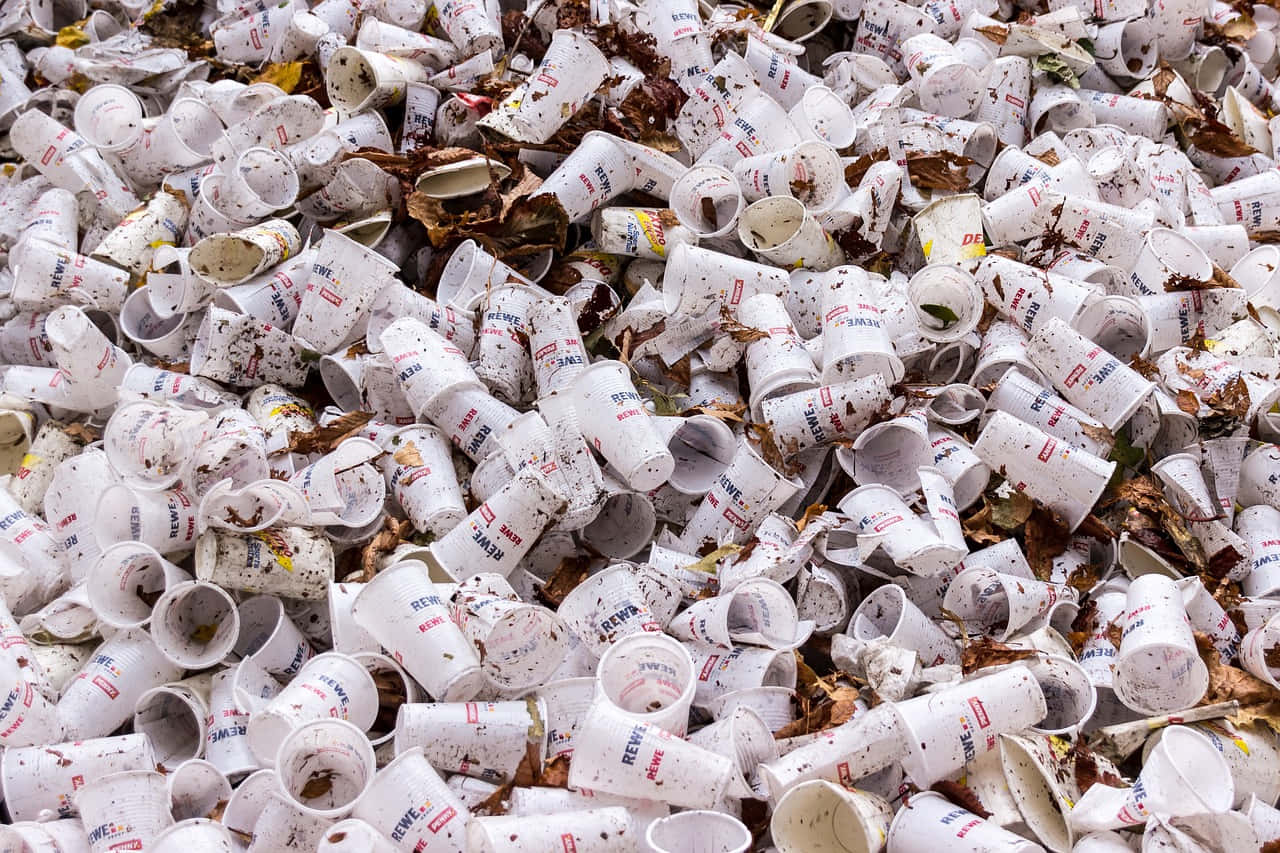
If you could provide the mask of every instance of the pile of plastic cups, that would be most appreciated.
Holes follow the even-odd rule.
[[[0,853],[275,853],[1033,853],[1242,853],[1280,848],[1280,242],[1280,14],[1274,6],[1207,1],[786,0],[760,7],[675,0],[285,0],[280,3],[5,0],[0,23]]]

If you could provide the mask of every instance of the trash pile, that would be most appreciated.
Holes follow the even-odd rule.
[[[1273,5],[1164,1],[782,0],[768,7],[667,0],[339,0],[264,2],[5,0],[0,18],[0,576],[0,851],[538,853],[1278,852],[1280,844],[1280,414],[1280,11]]]

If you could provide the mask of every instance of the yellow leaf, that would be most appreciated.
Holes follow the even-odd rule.
[[[716,549],[696,562],[684,567],[687,570],[704,572],[712,575],[716,574],[716,564],[725,557],[742,550],[742,546],[727,544]]]
[[[73,49],[73,50],[90,42],[89,36],[79,27],[75,25],[68,25],[60,29],[55,40],[55,45]]]
[[[279,63],[272,63],[266,66],[253,82],[267,82],[275,85],[287,93],[292,93],[301,80],[303,65],[301,61]]]

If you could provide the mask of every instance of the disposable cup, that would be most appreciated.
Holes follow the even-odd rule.
[[[1037,332],[1028,344],[1027,352],[1033,363],[1051,379],[1055,387],[1068,400],[1095,417],[1106,427],[1114,431],[1128,421],[1155,385],[1104,349],[1066,326],[1060,319],[1054,318]]]
[[[560,29],[553,34],[550,44],[539,65],[521,85],[479,122],[481,126],[493,128],[518,141],[544,144],[592,95],[609,74],[609,60],[590,40],[576,30]]]
[[[546,747],[546,707],[540,700],[527,699],[507,702],[417,703],[402,705],[396,720],[394,744],[397,756],[419,749],[435,769],[445,772],[461,774],[501,784],[514,779],[521,762],[531,750],[542,756]]]
[[[775,440],[786,454],[798,453],[828,444],[838,439],[854,437],[873,413],[889,400],[885,378],[877,373],[860,378],[839,382],[810,390],[802,390],[763,401],[761,405],[762,416],[773,432]]]
[[[880,797],[857,789],[849,789],[824,780],[812,780],[793,787],[777,801],[771,821],[771,833],[780,853],[846,848],[869,851],[877,849],[886,835],[894,815],[888,803]]]
[[[670,203],[678,222],[699,238],[721,237],[728,234],[734,229],[745,205],[744,195],[735,174],[717,165],[704,164],[690,167],[676,181],[671,190]],[[776,162],[772,155],[761,155],[771,163]],[[749,158],[741,163],[754,162],[754,158]],[[798,170],[798,166],[792,165],[792,171]],[[775,170],[769,169],[768,174],[773,175]]]
[[[845,266],[833,271],[824,285],[820,302],[823,321],[822,330],[822,381],[828,383],[880,374],[891,384],[900,380],[906,371],[887,332],[884,315],[865,272],[856,266]]]
[[[335,52],[326,68],[326,86],[330,101],[349,116],[403,101],[407,83],[426,83],[430,75],[426,68],[411,60],[352,47],[344,47]]]
[[[100,546],[133,541],[151,548],[163,555],[191,549],[196,538],[195,501],[181,490],[141,491],[122,484],[115,484],[104,490],[99,499],[94,528]]]
[[[327,818],[343,818],[369,788],[376,770],[373,748],[363,730],[344,719],[321,719],[306,723],[290,732],[280,743],[276,758],[276,777],[285,796],[306,814]]]
[[[1196,704],[1207,688],[1208,674],[1205,665],[1198,655],[1181,593],[1171,579],[1161,575],[1149,574],[1135,579],[1129,588],[1120,650],[1115,663],[1113,684],[1117,696],[1126,706],[1147,714],[1157,714],[1178,711]]]
[[[156,836],[174,822],[169,812],[169,799],[164,775],[153,771],[125,771],[88,780],[74,797],[88,836],[90,849],[95,853],[121,849],[143,849],[151,846]]]
[[[161,319],[151,305],[149,288],[145,285],[134,291],[125,302],[120,314],[121,331],[130,340],[162,360],[178,362],[187,358],[199,323],[199,317],[194,314],[177,314]]]
[[[1129,276],[1129,284],[1134,295],[1149,295],[1164,294],[1170,285],[1177,286],[1186,281],[1201,283],[1207,282],[1211,278],[1213,265],[1207,254],[1189,238],[1170,229],[1156,228],[1149,232]]]
[[[1070,593],[1058,585],[1001,573],[990,569],[975,567],[964,571],[949,584],[943,604],[945,608],[960,617],[970,634],[990,633],[1002,640],[1006,640],[1049,611],[1064,597],[1070,597]]]
[[[257,769],[259,765],[248,746],[247,737],[247,725],[250,714],[237,705],[234,693],[234,669],[225,669],[212,675],[209,697],[206,740],[204,755],[207,760],[228,777],[236,777]]]
[[[377,711],[377,691],[371,676],[361,663],[346,655],[330,652],[313,657],[303,664],[294,679],[261,709],[253,711],[248,724],[248,744],[263,765],[271,765],[284,738],[307,722],[331,717],[351,721],[362,733],[372,725]]]
[[[199,669],[224,661],[234,648],[239,631],[239,614],[233,599],[220,586],[196,581],[185,581],[168,588],[156,602],[151,618],[151,635],[157,646],[168,659],[188,669]]]
[[[128,485],[148,490],[170,488],[177,484],[195,448],[206,435],[207,414],[174,406],[144,401],[120,405],[108,421],[104,434],[104,448],[112,465]]]
[[[895,815],[887,836],[889,844],[896,850],[943,848],[958,850],[999,850],[1011,853],[1034,853],[1040,846],[1036,842],[1025,839],[989,820],[984,819],[966,809],[954,805],[938,793],[927,791],[911,796]]]
[[[931,341],[946,343],[962,339],[975,329],[981,317],[983,305],[982,292],[971,275],[958,268],[945,264],[930,264],[914,275],[908,285],[908,297],[919,323],[920,334]]]
[[[541,683],[551,676],[564,656],[568,632],[555,614],[546,608],[520,601],[517,594],[501,575],[486,573],[473,575],[458,586],[452,610],[453,619],[480,653],[485,673],[492,683],[505,690],[524,690]]]
[[[181,582],[191,580],[189,574],[164,558],[154,549],[140,542],[124,541],[106,548],[90,570],[87,580],[87,589],[89,601],[99,619],[110,626],[118,628],[137,628],[150,621],[154,599]]]
[[[403,318],[389,325],[380,336],[382,347],[390,359],[401,387],[415,414],[419,416],[441,403],[441,398],[462,389],[482,387],[480,381],[468,362],[464,352],[432,330],[424,322],[411,318]]]
[[[335,823],[329,828],[317,847],[317,853],[394,853],[397,849],[388,837],[379,832],[367,822],[353,818],[348,818]]]
[[[1002,671],[892,705],[909,750],[903,760],[904,767],[918,785],[948,777],[980,754],[997,748],[999,734],[1016,732],[1045,718],[1047,708],[1041,686],[1025,667],[1012,667]]]
[[[420,749],[413,749],[400,755],[380,770],[353,810],[353,816],[368,823],[393,841],[399,850],[448,851],[464,851],[466,827],[470,813],[426,759]]]
[[[658,819],[649,825],[645,837],[646,844],[656,853],[697,853],[703,851],[718,853],[746,853],[752,842],[752,834],[740,820],[722,812],[703,810],[693,810]]]
[[[473,240],[461,242],[453,252],[441,273],[437,293],[437,299],[441,305],[468,310],[493,288],[499,287],[511,280],[526,284],[533,284],[529,280],[495,257],[477,246]]]
[[[777,648],[793,647],[804,641],[813,630],[813,623],[799,620],[792,597],[775,581],[765,578],[752,578],[741,582],[731,591],[693,603],[669,629],[679,639],[730,648],[737,642]]]
[[[62,740],[63,726],[55,706],[37,689],[39,685],[33,684],[27,668],[19,665],[19,660],[0,656],[0,690],[4,691],[4,699],[0,701],[0,740],[6,748],[30,746]]]
[[[494,435],[507,428],[519,416],[517,411],[489,394],[484,388],[469,384],[465,387],[436,396],[432,405],[424,414],[449,437],[454,445],[475,462],[481,460],[496,448],[496,442],[490,440]]]
[[[391,455],[390,460],[382,462],[388,489],[417,529],[441,536],[462,521],[465,515],[465,507],[452,462],[448,441],[440,431],[427,425],[413,425],[390,433],[381,444]]]
[[[129,276],[127,272],[103,262],[38,238],[26,239],[17,252],[11,298],[21,310],[50,310],[62,305],[76,305],[110,311],[119,311],[124,301]]]
[[[983,78],[979,71],[966,63],[954,45],[931,33],[925,32],[918,35],[914,35],[902,42],[904,61],[912,80],[916,82],[918,95],[922,106],[929,111],[952,116],[967,116],[978,107],[983,89]]]
[[[817,733],[812,740],[787,752],[779,758],[760,765],[758,772],[776,809],[788,791],[811,780],[824,779],[851,790],[860,781],[898,761],[902,752],[904,733],[900,730],[898,718],[886,706],[859,712],[850,720],[838,726]]]
[[[758,414],[760,405],[768,398],[817,385],[818,371],[791,322],[785,306],[780,298],[771,294],[757,294],[744,302],[739,311],[739,322],[764,332],[766,337],[750,342],[747,347],[746,356],[748,383],[752,390],[752,410]]]
[[[889,583],[878,588],[862,600],[851,619],[846,634],[857,639],[867,641],[886,636],[891,644],[916,651],[923,663],[930,666],[957,662],[959,658],[955,643],[908,598],[902,588]]]
[[[844,263],[845,256],[843,251],[801,201],[789,196],[768,196],[747,206],[740,216],[737,229],[739,239],[760,258],[776,266],[805,268],[825,271]]]
[[[382,290],[395,282],[397,267],[380,254],[333,230],[326,230],[317,248],[317,253],[303,292],[292,334],[326,349],[337,349],[352,336]]]
[[[570,764],[570,785],[626,796],[654,799],[689,808],[712,808],[723,796],[746,796],[748,791],[738,791],[734,783],[739,772],[734,760],[695,746],[650,724],[638,721],[607,703],[597,702],[588,713],[575,736],[575,763]],[[601,758],[620,750],[623,760],[605,764]]]
[[[237,314],[212,306],[206,312],[191,349],[190,366],[193,374],[240,387],[250,387],[266,382],[298,387],[304,382],[310,366],[305,356],[306,350],[303,343],[283,330],[261,322],[252,316]]]
[[[139,697],[133,716],[134,730],[149,737],[153,746],[156,763],[171,770],[187,760],[201,757],[204,752],[208,733],[209,695],[210,677],[197,676],[185,681],[164,685],[148,690]]]
[[[575,312],[567,299],[559,297],[546,297],[529,307],[527,322],[534,383],[539,397],[570,387],[575,377],[585,369],[589,358],[583,346]]]
[[[717,304],[725,306],[734,316],[743,300],[757,293],[782,294],[790,284],[786,272],[773,267],[740,259],[729,259],[723,254],[699,247],[681,245],[672,250],[668,258],[662,284],[664,305],[669,313],[696,315]]]
[[[443,599],[427,576],[425,564],[409,561],[384,569],[360,593],[352,609],[356,623],[366,630],[438,701],[460,701],[472,699],[483,686],[484,678],[479,657],[474,648],[452,621]]]
[[[195,818],[205,818],[216,813],[232,796],[232,787],[225,775],[213,765],[201,759],[190,759],[179,764],[167,777],[171,813],[175,820],[187,820]]]
[[[762,762],[776,759],[780,753],[770,725],[758,714],[747,705],[736,705],[726,712],[723,705],[717,708],[719,718],[690,736],[690,742],[734,759],[742,776],[742,785],[754,775],[756,767]],[[772,690],[785,688],[761,688]]]
[[[608,568],[589,577],[572,590],[560,604],[556,614],[585,645],[594,657],[600,657],[620,637],[641,632],[658,632],[660,628],[635,575],[627,564],[620,564]]]
[[[653,424],[630,378],[628,369],[619,362],[601,361],[591,366],[574,378],[570,393],[584,435],[600,454],[620,471],[628,485],[640,491],[648,491],[666,482],[674,469],[675,460]]]
[[[1206,738],[1222,755],[1230,769],[1235,796],[1232,806],[1243,809],[1252,798],[1267,804],[1276,793],[1274,769],[1278,758],[1275,744],[1259,729],[1249,726],[1237,726],[1227,719],[1216,719],[1187,725]],[[1182,726],[1170,726],[1159,730],[1144,744],[1143,755],[1148,758],[1164,734]]]
[[[476,373],[497,396],[509,402],[520,402],[531,396],[534,382],[533,363],[528,341],[529,335],[529,313],[536,302],[547,294],[536,286],[515,284],[496,287],[487,294],[480,320]]]
[[[681,736],[687,731],[689,713],[694,697],[696,683],[692,660],[684,646],[663,634],[645,632],[624,636],[610,646],[601,658],[597,671],[598,684],[597,695],[630,716]]]
[[[730,167],[740,159],[796,145],[804,138],[782,106],[762,90],[756,89],[745,96],[735,109],[736,117],[722,125],[718,136],[695,162]],[[816,138],[811,129],[809,138]]]
[[[1003,468],[1009,481],[1060,514],[1072,531],[1079,526],[1092,509],[1114,470],[1115,464],[1073,447],[1004,412],[994,412],[972,449],[993,470]]]
[[[167,661],[146,632],[134,629],[120,632],[102,644],[63,692],[58,704],[58,717],[64,725],[67,736],[79,738],[106,735],[131,717],[139,696],[151,688],[177,679],[183,670]]]
[[[230,832],[218,822],[204,818],[191,818],[174,824],[156,835],[150,848],[160,853],[233,853],[236,849],[235,842]]]
[[[915,411],[900,417],[878,423],[863,430],[854,441],[851,474],[856,482],[862,485],[878,484],[890,487],[905,495],[919,487],[918,465],[928,460],[930,446],[928,420],[923,412]]]
[[[565,209],[571,222],[582,220],[596,208],[613,198],[629,190],[634,184],[634,172],[628,150],[620,139],[604,132],[592,131],[583,137],[582,143],[548,176],[534,196],[545,194],[555,195]]]
[[[188,259],[192,270],[219,285],[233,285],[240,284],[297,254],[302,245],[297,230],[285,220],[274,219],[226,234],[217,234],[202,239],[194,245]]]
[[[310,465],[296,472],[289,482],[303,494],[311,511],[311,523],[361,528],[376,520],[383,507],[386,489],[384,479],[372,463],[383,451],[371,440],[353,436]]]
[[[630,810],[619,805],[544,815],[535,823],[520,815],[482,816],[473,819],[467,826],[467,850],[483,853],[511,853],[553,849],[556,845],[570,850],[609,852],[637,849],[638,833]]]
[[[334,556],[330,542],[319,534],[300,526],[263,530],[246,536],[207,530],[195,543],[195,579],[230,589],[237,589],[256,594],[269,594],[317,600],[322,598],[334,575]]]
[[[262,788],[255,793],[265,801],[253,827],[252,833],[243,833],[253,837],[248,849],[251,853],[286,848],[293,845],[310,849],[317,845],[332,822],[327,819],[308,814],[268,784],[264,784]],[[278,786],[273,773],[268,782]]]
[[[155,762],[150,740],[144,734],[128,734],[114,737],[7,749],[0,761],[0,779],[11,821],[37,820],[43,811],[65,818],[79,814],[75,794],[87,781],[130,770],[153,770]]]
[[[801,489],[800,481],[776,471],[747,441],[742,440],[732,460],[717,480],[686,526],[680,540],[688,551],[697,552],[708,540],[717,546],[725,541],[740,542],[749,536],[766,516],[784,503]]]

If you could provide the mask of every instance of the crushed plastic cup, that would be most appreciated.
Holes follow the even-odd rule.
[[[518,766],[529,751],[545,752],[547,712],[543,700],[519,700],[499,702],[432,703],[413,703],[402,705],[396,720],[394,742],[397,755],[419,749],[435,769],[500,783],[515,779]]]
[[[159,597],[172,587],[191,579],[189,574],[164,558],[153,548],[142,542],[120,542],[105,549],[88,573],[87,584],[89,601],[99,619],[110,626],[118,628],[137,628],[148,622],[152,615],[152,605],[148,605],[148,598]]]

